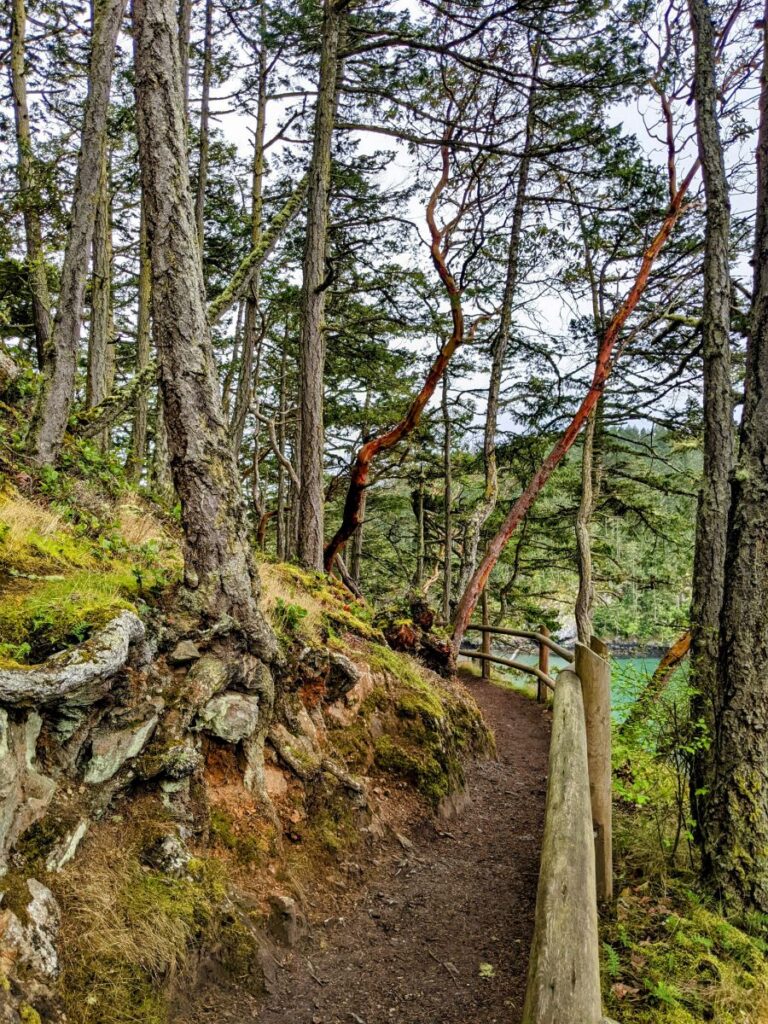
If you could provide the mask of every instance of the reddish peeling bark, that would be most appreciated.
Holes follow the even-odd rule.
[[[612,358],[623,326],[637,305],[647,285],[653,264],[664,246],[682,213],[684,197],[699,167],[697,160],[674,194],[666,216],[653,240],[645,252],[633,286],[605,331],[600,347],[590,388],[570,423],[510,510],[499,530],[489,543],[484,558],[464,591],[457,609],[453,637],[453,649],[457,652],[488,579],[506,545],[556,467],[572,446],[599,400],[612,368]]]
[[[392,448],[415,429],[423,411],[433,395],[454,353],[464,340],[464,320],[459,285],[447,267],[445,250],[442,246],[445,232],[437,227],[436,218],[437,203],[449,180],[450,162],[448,145],[442,147],[442,174],[431,195],[427,208],[426,217],[431,239],[430,249],[433,262],[450,299],[452,323],[452,332],[434,361],[421,389],[413,400],[404,418],[389,430],[369,440],[359,450],[352,467],[341,526],[325,547],[324,556],[325,570],[330,573],[337,555],[352,536],[362,521],[363,509],[363,496],[368,483],[371,463],[378,454]]]

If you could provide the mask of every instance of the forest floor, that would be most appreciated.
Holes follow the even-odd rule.
[[[460,815],[447,821],[423,817],[414,821],[402,841],[393,843],[367,869],[359,890],[347,893],[341,916],[329,916],[320,899],[312,910],[309,935],[294,949],[284,953],[270,985],[269,995],[258,1000],[213,986],[196,993],[193,1011],[184,1016],[184,1024],[441,1024],[510,1024],[521,1019],[534,911],[545,797],[550,714],[524,695],[468,677],[464,678],[496,736],[497,758],[470,763],[467,770],[468,800]]]

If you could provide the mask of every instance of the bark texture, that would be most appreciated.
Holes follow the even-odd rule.
[[[117,37],[125,10],[126,0],[100,0],[95,9],[88,83],[79,155],[74,186],[70,225],[62,266],[58,306],[44,369],[39,397],[30,432],[30,446],[33,457],[41,464],[52,464],[55,460],[63,439],[73,399],[89,251],[93,238],[96,210],[94,198],[97,194],[104,153],[107,117]]]
[[[319,82],[314,125],[312,159],[309,173],[307,227],[303,266],[299,355],[300,379],[300,467],[298,558],[304,565],[321,571],[323,567],[324,523],[324,492],[323,469],[324,431],[323,413],[325,352],[325,309],[328,283],[327,244],[332,155],[331,151],[340,69],[338,54],[343,15],[336,0],[325,0],[324,9]]]
[[[757,205],[751,333],[747,347],[745,397],[727,540],[726,562],[728,566],[721,623],[716,714],[714,775],[701,824],[704,869],[728,905],[768,913],[768,664],[768,418],[768,34],[764,32],[757,165]]]
[[[173,0],[134,0],[134,32],[139,153],[152,275],[152,316],[174,484],[180,499],[185,539],[185,583],[199,609],[218,619],[230,615],[246,630],[252,651],[269,659],[275,655],[275,640],[258,610],[259,581],[250,552],[239,481],[223,415],[205,307],[205,296],[187,164],[183,99],[176,16]]]
[[[26,0],[13,0],[11,12],[11,86],[17,146],[17,170],[20,194],[20,203],[24,221],[26,253],[32,302],[38,367],[43,367],[50,340],[51,330],[50,296],[48,287],[43,244],[40,208],[41,201],[31,137],[30,120],[26,81]]]
[[[691,611],[691,656],[692,682],[697,694],[692,701],[692,717],[703,719],[710,734],[714,734],[718,700],[717,676],[719,624],[724,590],[726,539],[730,493],[730,479],[734,458],[734,441],[730,341],[730,273],[729,250],[730,222],[729,191],[717,116],[716,47],[715,31],[708,0],[688,0],[695,47],[695,83],[696,125],[706,201],[706,214],[702,324],[704,391],[703,397],[704,421],[703,468],[697,515]],[[697,752],[692,769],[692,810],[700,840],[707,830],[702,821],[707,806],[697,795],[712,783],[711,748]]]

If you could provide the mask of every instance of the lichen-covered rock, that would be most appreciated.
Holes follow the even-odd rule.
[[[178,781],[186,778],[202,767],[203,761],[202,755],[196,748],[186,741],[178,741],[166,746],[161,746],[157,749],[151,748],[144,753],[135,767],[140,778],[146,780],[162,776],[167,779]]]
[[[201,657],[201,653],[196,644],[190,640],[181,640],[168,655],[168,662],[173,665],[185,665],[197,660]]]
[[[229,743],[237,743],[247,738],[255,732],[259,723],[259,701],[257,696],[233,692],[225,692],[212,698],[199,713],[196,727]]]
[[[92,755],[85,772],[84,779],[86,783],[97,784],[105,782],[112,778],[127,761],[139,754],[154,731],[159,717],[155,714],[145,721],[120,729],[114,730],[106,726],[101,727],[94,735],[92,742]]]
[[[28,969],[41,978],[49,980],[55,979],[59,972],[59,960],[56,947],[60,924],[60,910],[58,904],[50,890],[34,878],[29,878],[26,884],[30,897],[25,910],[23,923],[13,911],[0,905],[0,958],[7,963],[16,963]]]
[[[213,696],[227,688],[230,676],[230,668],[222,659],[210,654],[206,654],[193,664],[188,673],[184,682],[184,694],[187,701],[194,707],[200,707],[209,701]]]
[[[86,818],[80,820],[75,827],[68,832],[53,848],[46,859],[46,869],[50,872],[58,872],[75,857],[76,852],[90,825],[90,821]]]
[[[55,782],[40,772],[35,766],[37,740],[42,726],[42,718],[33,712],[21,720],[13,721],[5,710],[0,709],[0,869],[4,869],[7,855],[17,838],[44,815],[53,797],[56,787]]]
[[[327,682],[328,698],[332,701],[340,698],[354,688],[361,676],[361,672],[351,659],[337,652],[330,652],[329,658],[330,664]]]
[[[186,873],[192,857],[179,835],[168,834],[159,837],[145,850],[142,858],[147,865],[173,877],[181,877]]]

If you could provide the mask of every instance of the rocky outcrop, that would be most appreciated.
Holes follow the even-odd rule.
[[[277,942],[293,946],[305,929],[301,905],[287,893],[262,902],[255,920],[215,873],[206,876],[205,853],[217,834],[213,806],[218,778],[241,816],[244,805],[262,828],[242,840],[227,831],[224,849],[250,858],[265,845],[264,827],[274,829],[273,843],[314,841],[333,851],[339,827],[352,837],[366,834],[377,813],[372,776],[386,771],[416,786],[432,801],[461,783],[458,758],[475,744],[466,723],[474,712],[462,704],[450,686],[374,641],[352,639],[347,652],[297,636],[272,671],[239,642],[236,623],[162,620],[147,629],[133,613],[125,612],[84,643],[35,667],[0,670],[0,872],[8,871],[9,898],[0,901],[0,985],[5,977],[13,992],[14,1024],[23,1005],[48,1006],[48,984],[55,978],[58,907],[42,879],[61,895],[65,913],[68,879],[83,879],[102,838],[130,817],[143,838],[134,851],[134,876],[122,876],[116,890],[131,899],[119,886],[139,886],[141,908],[156,908],[155,900],[177,885],[180,912],[176,925],[190,942],[203,942],[197,922],[227,919],[237,970],[252,971],[265,928]],[[123,857],[123,834],[110,838]],[[45,1022],[58,1020],[55,1008],[41,1016]],[[129,902],[128,920],[138,908]],[[141,880],[150,882],[149,899]]]

